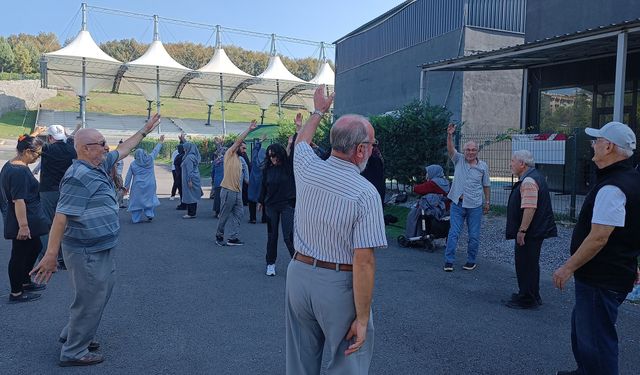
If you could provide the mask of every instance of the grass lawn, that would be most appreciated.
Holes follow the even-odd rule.
[[[12,111],[4,113],[0,118],[0,138],[11,139],[16,138],[25,133],[30,133],[35,123],[36,111],[27,111],[22,110],[18,111]]]
[[[384,207],[384,214],[387,215],[388,214],[396,216],[398,218],[398,222],[394,224],[386,225],[386,230],[387,240],[389,244],[396,243],[396,240],[399,235],[404,235],[406,226],[406,218],[410,208],[389,204]]]
[[[87,112],[105,113],[117,115],[135,115],[146,116],[148,104],[142,95],[120,94],[115,94],[100,92],[91,92],[88,97],[87,106]],[[191,99],[180,99],[165,97],[160,99],[162,104],[161,113],[167,117],[198,119],[207,120],[207,106],[204,101]],[[237,103],[225,103],[225,120],[232,122],[245,122],[255,119],[260,122],[261,109],[256,105]],[[78,97],[71,92],[59,90],[57,96],[42,102],[42,108],[64,111],[78,111]],[[278,119],[277,113],[278,107],[271,105],[265,114],[264,124],[277,123]],[[211,120],[221,121],[221,115],[219,102],[212,109]],[[298,111],[283,108],[283,117],[292,121]],[[155,111],[155,103],[152,103],[152,111]]]

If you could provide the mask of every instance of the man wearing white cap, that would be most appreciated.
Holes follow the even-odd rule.
[[[72,162],[77,156],[74,146],[72,137],[67,137],[65,129],[62,125],[52,125],[46,128],[48,143],[43,145],[41,159],[41,172],[39,190],[41,203],[45,214],[51,222],[55,214],[56,207],[59,197],[59,186],[62,178]],[[44,235],[42,239],[44,245],[41,255],[43,257],[48,239],[48,235]],[[64,269],[64,263],[61,251],[58,261],[60,267]],[[45,127],[40,130],[44,131]]]
[[[597,180],[590,192],[586,195],[572,238],[570,248],[571,256],[566,263],[553,273],[553,283],[562,290],[569,278],[575,275],[575,304],[571,320],[571,338],[573,354],[578,368],[573,371],[560,371],[556,374],[618,374],[618,339],[615,325],[619,307],[633,287],[636,276],[637,258],[640,252],[640,173],[634,169],[630,160],[636,147],[636,135],[627,125],[617,122],[609,122],[600,129],[586,128],[586,133],[595,138],[591,142],[594,153],[593,160],[597,167]]]

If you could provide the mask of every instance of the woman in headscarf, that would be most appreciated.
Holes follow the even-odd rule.
[[[266,259],[266,276],[276,276],[275,263],[277,257],[278,229],[279,224],[282,219],[282,231],[285,244],[292,258],[295,252],[293,242],[293,225],[296,195],[292,161],[288,156],[285,149],[282,145],[275,143],[267,147],[267,158],[264,166],[261,185],[261,190],[259,198],[260,206],[264,206],[267,216],[267,227],[268,233]]]
[[[212,161],[212,179],[213,201],[214,199],[213,207],[214,217],[218,219],[221,209],[221,202],[220,198],[221,188],[221,183],[223,179],[224,175],[224,156],[227,150],[227,147],[224,147],[221,142],[217,144],[217,148],[216,152]]]
[[[159,142],[154,148],[150,154],[139,147],[134,154],[134,160],[130,165],[126,177],[124,186],[130,193],[128,210],[131,214],[133,223],[140,223],[145,216],[149,222],[155,217],[155,209],[160,203],[156,194],[156,184],[154,168],[154,161],[161,149],[164,141],[164,135],[161,135]]]
[[[438,165],[430,165],[425,168],[426,172],[426,179],[424,183],[414,186],[414,193],[422,196],[418,201],[415,206],[411,208],[406,221],[406,234],[407,239],[416,235],[418,221],[423,209],[426,215],[429,215],[438,220],[445,216],[448,209],[449,203],[446,197],[450,187],[449,182],[444,176],[443,168]]]
[[[263,135],[260,140],[254,140],[251,153],[251,163],[248,188],[249,212],[250,216],[249,223],[256,224],[256,209],[260,194],[262,177],[262,170],[264,166],[266,155],[264,148],[262,148],[262,144],[266,138],[266,135]],[[267,223],[266,214],[263,210],[261,219],[262,223]]]
[[[50,223],[44,214],[40,201],[39,192],[39,185],[28,166],[39,158],[42,152],[42,142],[36,138],[25,134],[19,137],[16,149],[17,155],[5,164],[0,172],[0,208],[2,208],[4,227],[4,237],[12,241],[11,257],[9,263],[8,269],[11,291],[9,298],[9,303],[28,302],[38,299],[41,295],[31,292],[44,289],[46,285],[33,283],[30,278],[29,273],[33,267],[42,247],[40,236],[48,232]]]
[[[201,183],[199,168],[201,157],[197,147],[194,143],[187,142],[183,144],[185,154],[181,165],[182,171],[182,185],[183,189],[182,194],[182,203],[186,205],[187,210],[187,214],[182,217],[186,219],[196,218],[197,204],[203,194]]]
[[[175,209],[180,210],[186,210],[186,205],[182,201],[182,193],[183,189],[182,184],[182,167],[181,167],[184,155],[184,149],[183,142],[176,147],[178,152],[173,162],[175,168],[177,183],[177,188],[180,198],[180,202]]]

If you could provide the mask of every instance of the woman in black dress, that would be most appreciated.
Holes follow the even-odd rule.
[[[29,274],[42,248],[40,237],[48,232],[50,224],[43,212],[38,191],[40,186],[28,166],[40,157],[42,148],[42,142],[36,138],[25,134],[19,137],[17,147],[17,155],[5,164],[0,172],[0,197],[2,201],[4,225],[4,238],[12,240],[12,251],[8,269],[11,288],[9,299],[11,303],[32,301],[39,298],[40,294],[31,292],[46,288],[44,284],[36,284],[31,281]]]
[[[268,236],[266,259],[267,266],[266,275],[275,277],[275,262],[277,257],[278,227],[282,219],[282,227],[283,239],[292,258],[294,254],[293,237],[293,225],[295,201],[295,183],[292,165],[292,161],[288,156],[284,147],[279,144],[272,144],[267,149],[267,156],[264,167],[259,201],[266,211]]]

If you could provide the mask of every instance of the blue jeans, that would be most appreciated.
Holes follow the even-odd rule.
[[[463,208],[461,203],[451,205],[450,214],[450,229],[448,234],[447,243],[445,251],[445,263],[454,263],[455,259],[455,254],[459,235],[463,227],[465,219],[468,227],[468,237],[467,262],[472,263],[476,263],[476,258],[479,248],[480,230],[483,212],[482,206],[474,208]]]
[[[572,313],[571,324],[571,337],[573,354],[578,366],[578,373],[584,375],[599,374],[597,375],[618,374],[618,338],[615,325],[617,319],[619,306],[625,300],[627,293],[612,291],[592,286],[575,279],[575,305]]]

